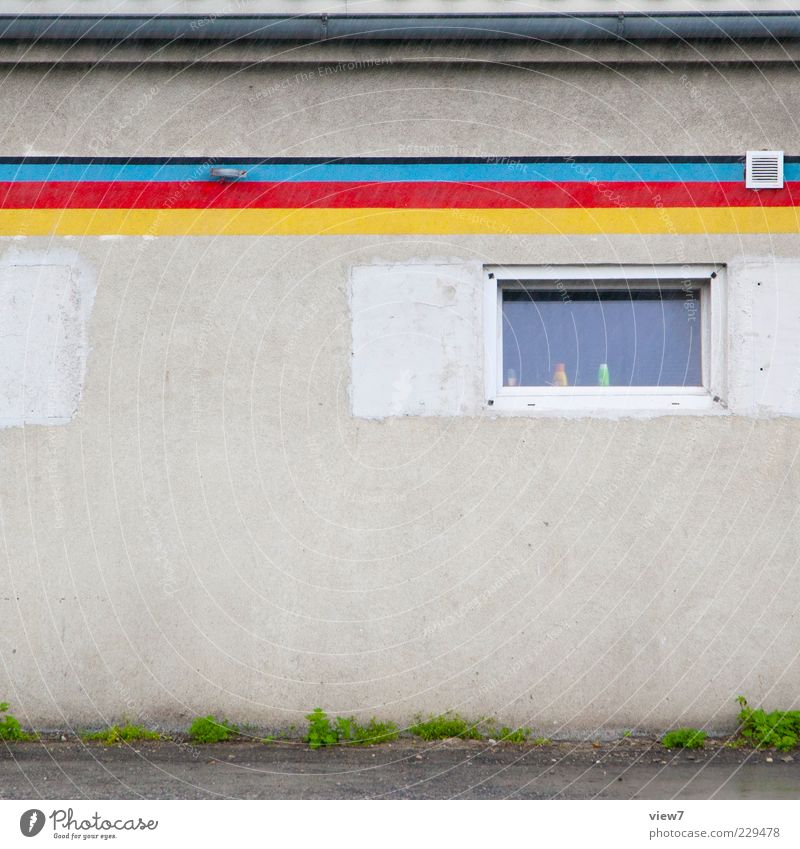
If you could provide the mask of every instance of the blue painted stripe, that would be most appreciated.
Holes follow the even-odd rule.
[[[742,162],[666,162],[580,161],[575,163],[545,162],[371,164],[333,163],[255,164],[226,162],[225,166],[247,170],[247,182],[292,182],[315,181],[367,182],[378,181],[407,182],[428,181],[459,182],[525,181],[660,182],[740,182],[744,178]],[[200,182],[210,179],[210,165],[183,163],[30,163],[6,163],[0,163],[0,181],[96,181],[101,182],[146,181]],[[785,178],[789,181],[800,180],[800,163],[785,163]]]

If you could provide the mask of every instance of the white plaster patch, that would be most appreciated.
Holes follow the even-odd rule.
[[[743,257],[730,262],[728,277],[732,284],[729,294],[729,331],[727,340],[729,357],[729,410],[735,414],[760,417],[770,417],[783,415],[800,416],[800,336],[797,331],[800,320],[800,262],[770,257]]]
[[[757,411],[763,414],[775,414],[800,415],[800,312],[800,264],[784,262],[770,262],[750,265],[750,290],[753,300],[752,318],[753,322],[754,364],[753,369],[754,399]]]
[[[351,394],[352,411],[355,416],[369,418],[415,415],[455,415],[476,413],[481,401],[480,334],[481,281],[480,266],[465,266],[409,264],[401,266],[366,266],[353,268],[351,276],[351,299],[353,346]]]
[[[85,375],[88,347],[88,324],[96,288],[94,275],[73,251],[23,251],[11,249],[0,261],[0,427],[19,426],[27,424],[63,424],[71,421],[78,409]]]

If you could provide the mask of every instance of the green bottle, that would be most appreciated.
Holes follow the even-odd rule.
[[[598,386],[610,386],[610,379],[608,366],[605,362],[599,365],[598,374]]]

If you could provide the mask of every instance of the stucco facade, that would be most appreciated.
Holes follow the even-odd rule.
[[[719,731],[733,724],[736,695],[784,708],[796,703],[800,670],[797,580],[800,408],[796,373],[799,351],[788,315],[800,318],[798,233],[520,234],[230,236],[25,235],[2,237],[0,281],[14,296],[31,284],[21,267],[78,269],[80,283],[66,300],[78,368],[34,379],[71,389],[68,422],[8,421],[0,433],[0,658],[0,692],[22,720],[37,727],[92,725],[124,716],[173,728],[207,711],[260,726],[289,726],[312,708],[406,721],[416,714],[452,709],[558,734],[694,724]],[[2,156],[236,157],[723,156],[766,147],[797,155],[797,72],[782,48],[753,45],[763,61],[754,67],[738,47],[678,48],[651,62],[640,48],[597,47],[605,62],[592,61],[591,48],[463,47],[435,47],[362,45],[257,54],[254,45],[187,59],[184,46],[162,56],[79,55],[74,62],[21,61],[17,47],[4,45]],[[727,268],[726,356],[729,391],[722,409],[704,415],[618,416],[498,415],[483,404],[482,292],[484,265],[718,263]],[[401,269],[398,279],[456,288],[464,343],[455,354],[474,386],[474,402],[450,414],[367,417],[353,415],[353,280],[371,267]],[[38,338],[16,332],[13,350],[35,352]],[[397,303],[426,299],[399,284]],[[3,380],[12,385],[14,360],[5,360]]]

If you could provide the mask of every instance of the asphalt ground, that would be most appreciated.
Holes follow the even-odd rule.
[[[56,739],[29,743],[0,744],[0,799],[452,799],[800,799],[800,755],[728,748],[713,740],[701,751],[666,750],[656,741],[626,740],[609,743],[560,743],[537,747],[455,740],[423,743],[411,740],[371,747],[338,747],[313,751],[301,743],[234,742],[202,746],[176,740],[115,746]]]

